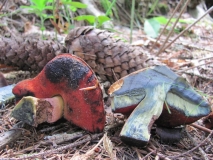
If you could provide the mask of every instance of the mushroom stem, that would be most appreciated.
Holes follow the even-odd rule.
[[[32,97],[33,96],[26,96],[28,97],[23,97],[17,104],[13,110],[11,115],[18,120],[22,121],[33,126],[36,126],[44,122],[52,123],[56,121],[62,117],[63,115],[63,110],[64,106],[62,97],[61,96],[57,96],[50,98],[44,98],[44,99]]]
[[[146,97],[143,99],[130,115],[122,129],[120,134],[121,140],[128,144],[137,146],[141,147],[145,147],[147,144],[150,138],[150,131],[152,126],[156,119],[158,119],[162,112],[164,100],[163,102],[162,99],[165,99],[167,93],[165,87],[161,85],[158,85],[152,89],[148,89]]]

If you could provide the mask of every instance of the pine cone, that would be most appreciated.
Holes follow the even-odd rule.
[[[114,35],[107,31],[96,29],[87,25],[86,27],[80,27],[70,31],[66,38],[65,42],[67,49],[59,43],[55,42],[51,40],[41,40],[38,36],[32,35],[21,37],[21,36],[17,39],[10,37],[11,38],[0,37],[0,63],[3,63],[7,65],[19,67],[21,70],[36,71],[41,71],[45,64],[59,54],[68,52],[75,55],[80,57],[86,61],[91,67],[101,78],[103,80],[109,79],[112,82],[135,71],[149,66],[154,65],[160,62],[155,62],[153,58],[140,47],[135,47],[123,42],[121,39],[116,39]]]
[[[0,63],[3,63],[7,65],[18,67],[22,70],[34,71],[38,71],[42,70],[42,69],[46,63],[52,59],[57,55],[60,53],[65,53],[66,51],[65,47],[58,43],[51,40],[42,40],[37,36],[35,34],[28,36],[20,37],[16,39],[12,37],[8,38],[4,37],[0,37]]]
[[[80,57],[86,61],[96,73],[98,73],[101,78],[105,80],[107,77],[114,81],[135,71],[154,64],[153,58],[151,58],[149,54],[144,52],[142,48],[138,47],[134,47],[126,43],[125,44],[122,40],[114,38],[112,33],[103,30],[95,29],[92,27],[87,26],[85,27],[80,27],[73,30],[68,34],[65,40],[66,46],[69,52],[75,55]]]

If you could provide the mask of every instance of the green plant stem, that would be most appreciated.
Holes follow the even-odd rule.
[[[69,10],[66,5],[63,5],[65,9],[65,17],[67,22],[68,22],[70,28],[71,24],[72,19],[70,13],[69,15]]]
[[[52,2],[53,11],[52,16],[53,14],[53,20],[56,24],[56,17],[55,16],[57,8],[58,2],[58,0],[54,0],[53,4]],[[55,32],[55,38],[57,41],[57,34],[58,36],[56,28],[54,26],[55,30],[54,28]]]
[[[43,33],[45,25],[44,27],[44,20],[43,16],[40,16],[41,22],[41,27],[42,35],[42,39],[44,39],[44,33]]]
[[[108,16],[112,8],[116,2],[116,0],[113,0],[113,1],[109,7],[105,15]]]
[[[156,7],[159,1],[160,0],[155,0],[154,4],[152,4],[151,8],[147,14],[146,18],[147,17],[153,12],[153,11]]]
[[[70,23],[72,19],[69,13],[69,8],[65,5],[67,4],[63,4],[64,10],[65,10],[64,13],[66,19],[69,24],[70,24]]]
[[[135,5],[135,0],[132,0],[132,4],[131,13],[131,19],[130,30],[131,28],[130,37],[130,43],[132,43],[132,37],[133,25],[134,19]]]

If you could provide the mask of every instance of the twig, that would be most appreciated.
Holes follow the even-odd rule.
[[[205,48],[201,46],[196,46],[192,44],[189,44],[185,42],[181,42],[177,41],[179,42],[174,42],[175,44],[182,45],[186,47],[194,48],[195,49],[209,52],[213,52],[213,50],[211,49]]]
[[[206,154],[201,147],[198,147],[199,151],[200,152],[202,157],[204,160],[208,160],[208,158]],[[194,145],[195,146],[197,146],[198,145],[194,138],[187,132],[186,133],[187,135]]]
[[[157,150],[154,150],[150,148],[147,149],[154,154],[155,155],[156,155],[165,160],[170,160],[170,158],[165,156],[166,155],[163,155],[159,153],[157,153]]]
[[[2,149],[8,144],[14,141],[21,136],[22,130],[23,132],[22,128],[19,128],[19,127],[24,125],[24,123],[20,122],[16,124],[15,124],[11,130],[5,132],[0,134],[0,150]]]
[[[166,47],[165,46],[163,50],[167,50],[166,49],[171,46],[171,44],[172,44],[181,36],[188,30],[198,22],[204,17],[211,12],[212,12],[213,8],[213,6],[207,10],[204,14],[193,23],[186,28],[173,39]]]
[[[174,31],[174,29],[179,20],[181,16],[185,10],[190,0],[187,0],[182,9],[176,20],[169,33],[167,37],[166,38],[166,39],[163,44],[159,50],[159,51],[156,55],[158,56],[161,52],[165,50],[164,46],[165,48],[165,45],[170,37]]]
[[[168,158],[174,159],[178,159],[176,158],[183,156],[192,152],[197,149],[201,146],[213,135],[213,131],[211,131],[211,133],[199,144],[195,147],[190,150],[188,150],[188,151],[178,155],[174,156],[168,156]]]
[[[6,4],[7,0],[4,0],[0,8],[0,12],[5,4]]]
[[[210,133],[213,131],[209,129],[201,126],[193,123],[194,124],[190,124],[190,126],[192,126],[201,130],[205,132]]]
[[[146,157],[147,159],[150,155],[155,154],[156,156],[156,150],[151,150],[153,151],[149,151],[151,152],[149,153],[145,156],[141,159],[143,160],[146,160]]]
[[[103,142],[104,135],[95,146],[84,155],[87,157],[88,157],[92,155],[97,147]]]
[[[115,83],[118,79],[114,71],[114,69],[111,69],[114,77]]]
[[[52,143],[58,145],[56,144],[60,144],[64,142],[79,138],[83,136],[85,132],[83,131],[78,131],[80,132],[75,132],[71,134],[63,133],[64,134],[59,133],[61,134],[56,134],[51,136],[47,136],[43,139],[45,139],[45,142],[42,144],[47,144]]]
[[[15,20],[8,18],[6,18],[4,19],[14,24],[16,24],[20,26],[21,27],[23,27],[23,23],[16,20]]]
[[[49,127],[47,127],[40,130],[38,131],[41,133],[52,131],[53,131],[61,127],[66,127],[66,125],[62,124],[60,124],[55,126]]]
[[[117,1],[116,4],[119,8],[120,9],[124,12],[123,14],[125,15],[124,18],[129,21],[131,18],[131,17],[128,12],[123,8],[125,7],[122,7]],[[134,24],[137,25],[137,24],[134,20]]]
[[[188,70],[196,68],[204,65],[211,64],[213,63],[212,61],[208,62],[203,64],[201,64],[194,66],[190,67],[186,69],[177,71],[176,73],[185,72]]]
[[[11,30],[11,29],[6,26],[3,27],[5,31],[9,32],[16,40],[17,38],[17,37]]]
[[[138,160],[143,160],[143,158],[142,158],[140,153],[138,149],[139,148],[133,147],[132,148],[136,153],[138,157]]]
[[[183,71],[182,73],[188,74],[194,76],[196,76],[208,81],[213,81],[213,78],[209,77],[208,77],[205,75],[201,75],[191,72],[188,71],[188,72]]]
[[[179,8],[182,3],[183,0],[181,0],[176,7],[168,21],[161,32],[157,39],[153,45],[150,51],[149,52],[151,53],[153,49],[156,45],[158,41],[163,34],[170,22],[176,12]],[[164,44],[166,42],[165,40]],[[164,45],[163,46],[164,48]]]
[[[213,58],[213,56],[207,56],[209,57],[204,57],[197,60],[200,61]],[[211,52],[213,52],[212,50]]]
[[[21,158],[14,158],[12,159],[17,160],[30,159],[37,158],[43,156],[48,156],[50,154],[56,153],[61,151],[64,150],[74,147],[76,147],[82,144],[97,138],[103,135],[103,133],[98,133],[100,134],[96,134],[89,136],[88,137],[83,139],[83,140],[75,142],[71,144],[64,146],[54,149],[53,149],[39,153],[32,154],[26,155],[21,156]],[[1,158],[1,160],[8,160],[11,158]]]
[[[25,23],[29,21],[27,18],[26,18],[20,13],[21,14],[17,14],[19,17],[20,15],[20,17]]]

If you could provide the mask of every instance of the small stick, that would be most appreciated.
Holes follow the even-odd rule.
[[[136,152],[139,160],[143,160],[143,159],[140,154],[137,148],[136,147],[132,147]]]
[[[202,19],[204,17],[211,12],[212,12],[213,8],[213,6],[207,10],[204,14],[193,23],[189,26],[186,28],[173,39],[163,50],[165,50],[169,47],[172,45],[170,44],[172,44],[181,36],[189,29]]]
[[[159,153],[157,153],[157,151],[150,148],[147,149],[155,155],[158,156],[162,159],[167,160],[172,160],[170,158],[166,157],[166,156]]]
[[[173,42],[176,44],[181,45],[192,48],[199,50],[210,52],[213,52],[213,50],[211,49],[205,48],[200,46],[196,46],[192,44],[188,44],[184,42]]]
[[[213,58],[213,56],[208,56],[206,57],[204,57],[197,60],[200,61]],[[211,52],[213,52],[212,50]]]
[[[191,72],[188,71],[188,72],[183,71],[182,73],[188,74],[194,76],[196,76],[208,81],[213,81],[213,78],[209,77],[206,77],[206,75],[201,75]]]
[[[58,145],[56,144],[60,144],[64,142],[72,140],[78,138],[82,137],[84,135],[84,131],[78,131],[80,132],[75,132],[71,134],[64,133],[56,134],[51,136],[47,136],[43,139],[45,139],[45,142],[42,144],[47,144],[52,143]]]
[[[83,139],[83,140],[72,143],[68,145],[64,146],[54,149],[53,149],[39,153],[32,154],[26,155],[21,156],[21,158],[15,158],[13,159],[19,160],[28,159],[32,159],[40,157],[46,156],[50,154],[56,153],[61,151],[64,150],[71,148],[76,147],[82,144],[97,138],[103,135],[103,133],[98,133],[100,134],[96,134],[89,136],[88,137]],[[1,158],[2,160],[6,160],[8,158]]]
[[[150,155],[155,154],[156,154],[156,151],[155,150],[151,150],[153,151],[149,151],[151,152],[149,153],[141,159],[144,160],[146,160],[146,157],[147,159]],[[149,148],[148,150],[150,150]]]
[[[190,0],[187,0],[182,9],[176,20],[169,33],[167,37],[166,38],[166,39],[160,49],[158,53],[156,54],[158,55],[163,51],[166,49],[164,47],[167,42],[169,38],[172,34],[174,31],[174,29],[178,22],[181,16],[185,10]]]
[[[115,82],[119,80],[118,79],[113,69],[111,69],[114,77]]]
[[[183,70],[177,71],[176,73],[184,72],[191,69],[197,68],[197,67],[209,64],[212,64],[212,61],[202,64],[194,66],[191,67]]]
[[[131,18],[130,14],[125,10],[123,6],[120,6],[122,5],[118,3],[120,2],[116,2],[116,4],[119,8],[122,12],[123,11],[125,16],[124,17],[125,19],[129,21]],[[134,20],[134,24],[137,25],[137,24]]]
[[[95,146],[84,155],[87,157],[88,157],[92,155],[97,147],[103,142],[104,135]]]
[[[190,124],[190,126],[192,126],[201,130],[205,132],[210,133],[213,131],[205,127],[203,127],[199,125],[192,123],[194,124]]]
[[[4,0],[0,8],[0,12],[5,4],[6,4],[7,0]]]
[[[198,147],[200,154],[201,152],[201,155],[204,160],[208,160],[208,158],[206,154],[200,146],[199,149]],[[187,132],[186,133],[187,135],[194,145],[195,146],[197,146],[198,145],[194,138]]]
[[[41,133],[52,131],[53,131],[61,127],[65,127],[65,125],[64,124],[60,124],[55,126],[44,128],[38,131]]]
[[[176,159],[181,156],[183,156],[192,152],[197,149],[201,146],[213,135],[213,131],[211,131],[211,133],[199,144],[195,147],[190,150],[188,150],[188,151],[178,155],[174,156],[168,156],[168,158],[175,159]]]
[[[156,45],[158,41],[166,29],[174,15],[179,8],[182,3],[183,0],[181,0],[176,7],[168,21],[161,32],[154,44],[149,52],[151,53],[153,49]],[[163,46],[164,48],[164,45]]]
[[[0,150],[4,148],[5,146],[14,141],[21,136],[21,134],[23,130],[22,129],[24,128],[19,128],[19,126],[23,126],[25,124],[22,122],[18,122],[20,123],[15,124],[12,129],[0,134]]]

